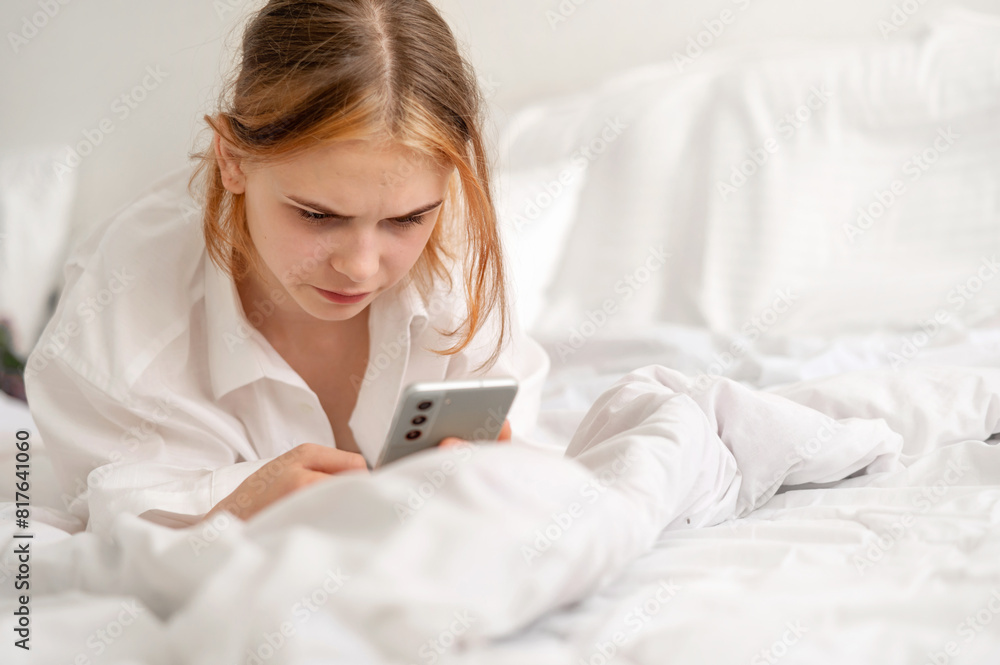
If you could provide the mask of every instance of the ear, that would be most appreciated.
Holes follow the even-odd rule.
[[[246,175],[241,166],[241,159],[234,151],[230,142],[217,131],[213,139],[213,145],[219,166],[224,187],[233,194],[243,194],[246,189]]]

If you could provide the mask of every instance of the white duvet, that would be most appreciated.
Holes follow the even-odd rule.
[[[343,476],[307,489],[244,524],[224,516],[190,530],[171,530],[123,514],[107,541],[87,532],[70,536],[36,521],[31,574],[31,654],[12,648],[13,576],[5,576],[1,625],[3,662],[62,663],[136,662],[151,663],[609,663],[823,662],[846,663],[997,662],[1000,649],[1000,484],[1000,449],[984,441],[1000,429],[1000,369],[929,367],[851,373],[762,392],[722,378],[706,385],[654,365],[623,378],[597,400],[569,443],[570,460],[529,445],[489,446],[424,453],[371,476]],[[9,508],[3,526],[9,554],[13,528]]]

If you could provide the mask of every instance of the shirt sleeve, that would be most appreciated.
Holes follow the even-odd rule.
[[[131,513],[164,524],[190,523],[201,517],[269,460],[243,461],[233,446],[206,428],[197,426],[197,420],[180,401],[112,397],[60,358],[56,356],[42,369],[25,376],[30,410],[62,487],[62,508],[86,522],[90,531],[106,534],[118,513]]]

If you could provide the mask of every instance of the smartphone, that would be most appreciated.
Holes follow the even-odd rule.
[[[467,440],[494,441],[499,434],[518,389],[517,380],[509,377],[417,383],[408,386],[399,402],[384,446],[374,468],[378,468],[411,454],[436,446],[445,438],[453,436]]]

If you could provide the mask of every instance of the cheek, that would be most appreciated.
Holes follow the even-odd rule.
[[[270,210],[265,206],[254,206],[248,201],[247,215],[251,238],[257,251],[270,271],[284,283],[289,281],[289,276],[293,274],[301,274],[315,268],[315,263],[307,260],[314,254],[310,249],[316,244],[308,233],[303,233],[281,217],[281,211]]]
[[[281,271],[278,275],[282,282],[291,285],[306,281],[313,275],[322,269],[328,259],[328,252],[323,248],[328,241],[307,231],[295,230],[278,233],[274,246],[274,261]]]
[[[433,227],[427,229],[423,228],[415,229],[397,244],[394,260],[394,263],[403,270],[407,270],[417,262],[422,254],[430,237]]]

